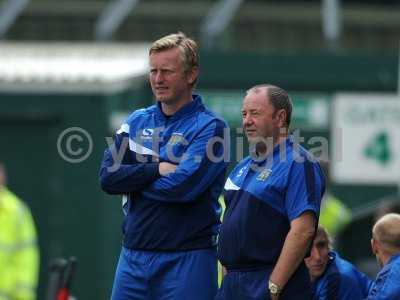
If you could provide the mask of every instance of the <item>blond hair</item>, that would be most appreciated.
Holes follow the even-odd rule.
[[[385,247],[387,251],[395,253],[400,251],[400,214],[390,213],[385,215],[378,220],[373,227],[372,234],[373,232],[373,238],[379,241]]]
[[[149,55],[171,49],[176,48],[180,50],[181,54],[183,67],[185,72],[187,72],[195,67],[199,67],[198,45],[194,40],[189,38],[182,32],[171,34],[163,37],[159,39],[153,43],[149,50]]]

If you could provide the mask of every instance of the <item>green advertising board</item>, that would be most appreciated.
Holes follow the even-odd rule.
[[[294,106],[292,121],[292,127],[305,129],[320,130],[327,130],[329,126],[329,111],[331,99],[332,98],[330,94],[313,93],[295,93],[290,93]],[[239,126],[241,123],[241,111],[242,101],[246,91],[236,90],[231,91],[217,90],[205,90],[200,92],[206,105],[217,114],[224,118],[231,126]]]

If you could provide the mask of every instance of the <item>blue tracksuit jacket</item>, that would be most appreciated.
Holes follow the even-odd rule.
[[[324,273],[324,274],[313,283],[314,296],[313,300],[362,300],[367,295],[372,282],[366,275],[360,272],[350,263],[342,258],[335,252],[329,252],[330,260]]]
[[[124,240],[123,245],[127,248],[139,250],[166,251],[188,250],[215,247],[220,223],[219,219],[221,211],[218,198],[223,186],[229,150],[224,141],[229,141],[227,124],[203,106],[200,96],[194,95],[192,101],[170,117],[164,116],[159,103],[148,108],[138,110],[131,114],[118,131],[113,145],[105,151],[100,171],[101,188],[109,194],[123,194],[125,201],[124,210],[126,214],[123,225]],[[161,177],[157,167],[162,160],[178,164],[176,171]]]
[[[400,254],[398,254],[391,257],[391,258],[378,274],[376,279],[373,284],[366,300],[400,300]]]

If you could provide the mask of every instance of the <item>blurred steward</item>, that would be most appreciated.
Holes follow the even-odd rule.
[[[329,236],[335,239],[340,232],[351,222],[352,218],[352,213],[350,209],[338,198],[331,193],[330,189],[330,185],[329,162],[325,160],[321,160],[320,163],[325,175],[327,184],[327,189],[322,200],[321,204],[321,208],[319,220],[319,224],[329,233]]]
[[[0,163],[0,300],[29,300],[36,299],[36,290],[38,279],[39,257],[39,253],[35,228],[29,208],[14,194],[6,188],[6,173],[4,165]]]

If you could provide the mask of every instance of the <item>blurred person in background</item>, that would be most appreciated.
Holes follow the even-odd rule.
[[[389,213],[380,218],[373,227],[372,231],[371,248],[379,264],[382,268],[378,274],[368,294],[367,300],[400,300],[400,214],[393,213]]]
[[[218,242],[218,257],[227,271],[216,299],[223,300],[268,299],[309,300],[311,295],[311,285],[307,268],[304,263],[304,259],[312,242],[317,226],[321,199],[325,189],[325,179],[321,168],[306,150],[300,146],[293,136],[287,135],[291,119],[292,103],[287,92],[276,86],[264,84],[249,88],[243,101],[242,112],[242,123],[251,148],[251,155],[240,162],[231,173],[225,184],[225,194],[226,208]]]
[[[400,212],[400,196],[398,195],[389,195],[391,196],[387,196],[380,200],[377,209],[374,210],[374,223],[376,222],[382,217],[387,214],[391,213],[395,213],[399,214]]]
[[[321,202],[321,210],[320,214],[319,223],[329,234],[329,236],[335,240],[336,238],[342,231],[352,220],[352,212],[340,199],[333,195],[330,189],[331,179],[329,169],[329,162],[326,160],[321,160],[320,163],[325,175],[327,184],[327,188],[323,198]]]
[[[213,162],[212,157],[221,157],[226,150],[222,142],[210,147],[210,141],[223,139],[227,126],[225,122],[218,118],[203,105],[201,97],[192,93],[199,74],[198,45],[182,33],[168,35],[154,42],[149,51],[150,69],[150,84],[157,103],[149,108],[138,110],[131,114],[116,135],[115,144],[105,151],[100,171],[100,181],[103,190],[110,194],[123,194],[124,210],[126,214],[123,226],[123,246],[116,272],[112,294],[112,300],[142,299],[205,300],[214,299],[217,289],[217,268],[216,249],[217,235],[219,230],[221,209],[218,201],[223,185],[227,163],[225,159]],[[122,153],[120,161],[116,155]]]
[[[31,300],[36,299],[36,291],[38,280],[39,258],[39,252],[35,227],[29,208],[14,194],[6,187],[7,178],[4,165],[0,162],[0,300]]]
[[[344,300],[348,299],[355,300],[361,300],[365,298],[368,292],[372,282],[366,275],[358,271],[354,265],[340,257],[337,252],[332,250],[331,241],[330,237],[325,228],[319,227],[313,243],[311,253],[309,257],[304,260],[309,271],[312,283],[313,295],[313,300],[327,300],[331,299],[340,300]]]

